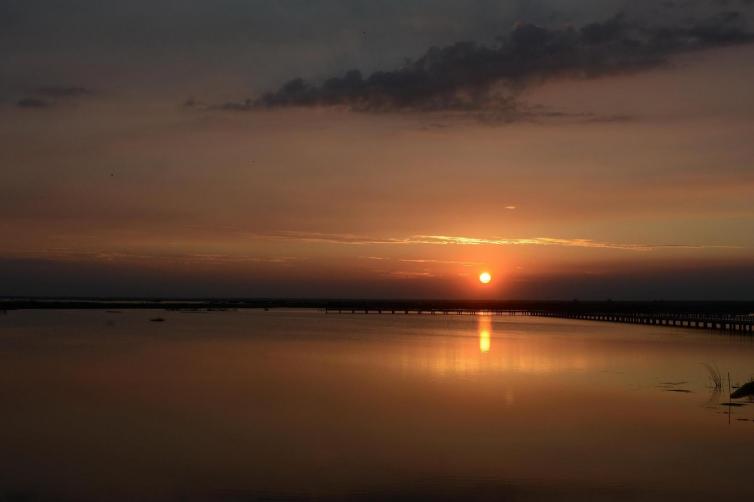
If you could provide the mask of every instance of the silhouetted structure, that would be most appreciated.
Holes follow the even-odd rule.
[[[180,300],[150,299],[66,299],[44,298],[7,298],[0,301],[0,310],[37,309],[160,309],[182,311],[249,309],[318,309],[326,313],[375,314],[475,315],[479,314],[547,317],[612,322],[658,326],[669,326],[749,333],[754,333],[754,302],[684,302],[662,301],[642,302],[588,301],[494,301],[450,300],[366,300],[326,299],[188,299]]]

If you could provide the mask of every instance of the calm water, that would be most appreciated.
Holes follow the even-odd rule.
[[[361,498],[431,497],[437,499],[587,500],[704,499],[754,500],[754,403],[732,408],[722,405],[726,397],[712,390],[704,363],[715,365],[735,385],[754,377],[754,339],[678,329],[548,319],[383,315],[326,315],[316,312],[232,312],[190,313],[143,311],[13,311],[0,318],[0,499],[70,499],[243,500],[264,497]],[[165,317],[166,323],[149,322],[155,316]]]

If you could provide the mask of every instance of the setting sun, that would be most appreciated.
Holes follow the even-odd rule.
[[[479,282],[483,284],[487,284],[491,282],[492,277],[490,273],[486,272],[482,272],[479,276]]]

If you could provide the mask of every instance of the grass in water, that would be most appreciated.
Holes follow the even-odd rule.
[[[704,363],[701,364],[708,370],[710,380],[715,391],[722,391],[723,385],[722,377],[719,370],[716,365],[714,366]]]

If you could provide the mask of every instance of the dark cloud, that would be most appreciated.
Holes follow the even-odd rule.
[[[88,96],[94,94],[94,90],[79,86],[44,86],[36,89],[35,94],[52,98],[57,99],[72,98]]]
[[[21,108],[44,108],[52,106],[51,102],[47,100],[31,97],[27,97],[21,99],[16,102],[17,106]]]
[[[0,257],[0,297],[53,296],[61,297],[204,298],[408,298],[436,298],[445,299],[462,298],[463,291],[451,277],[386,277],[378,276],[348,278],[343,276],[328,277],[300,275],[294,277],[264,274],[261,269],[224,268],[222,264],[211,270],[179,263],[156,274],[153,266],[119,261],[100,261],[37,259],[17,259]],[[693,262],[663,262],[657,265],[635,262],[626,263],[613,270],[603,270],[599,266],[567,270],[558,274],[517,274],[509,278],[508,297],[536,300],[561,300],[565,299],[600,300],[607,298],[618,300],[734,300],[751,301],[751,284],[754,279],[754,263],[750,260],[723,262],[709,260]]]
[[[748,29],[743,14],[728,10],[697,21],[660,25],[639,21],[620,14],[604,21],[587,24],[582,27],[549,28],[527,23],[517,23],[509,35],[498,38],[498,46],[487,46],[469,42],[460,42],[444,47],[433,47],[415,61],[410,61],[398,70],[374,72],[366,76],[356,69],[316,84],[299,77],[289,81],[276,90],[242,102],[227,103],[222,108],[240,110],[264,108],[323,106],[346,106],[352,109],[367,111],[434,110],[477,110],[483,108],[511,109],[515,104],[515,93],[530,83],[563,76],[589,78],[619,73],[638,71],[665,64],[670,56],[683,52],[751,42],[754,38],[754,33]]]
[[[21,108],[45,108],[53,106],[62,101],[72,100],[93,95],[94,91],[88,88],[80,86],[43,86],[35,89],[27,96],[20,99],[15,104]]]

